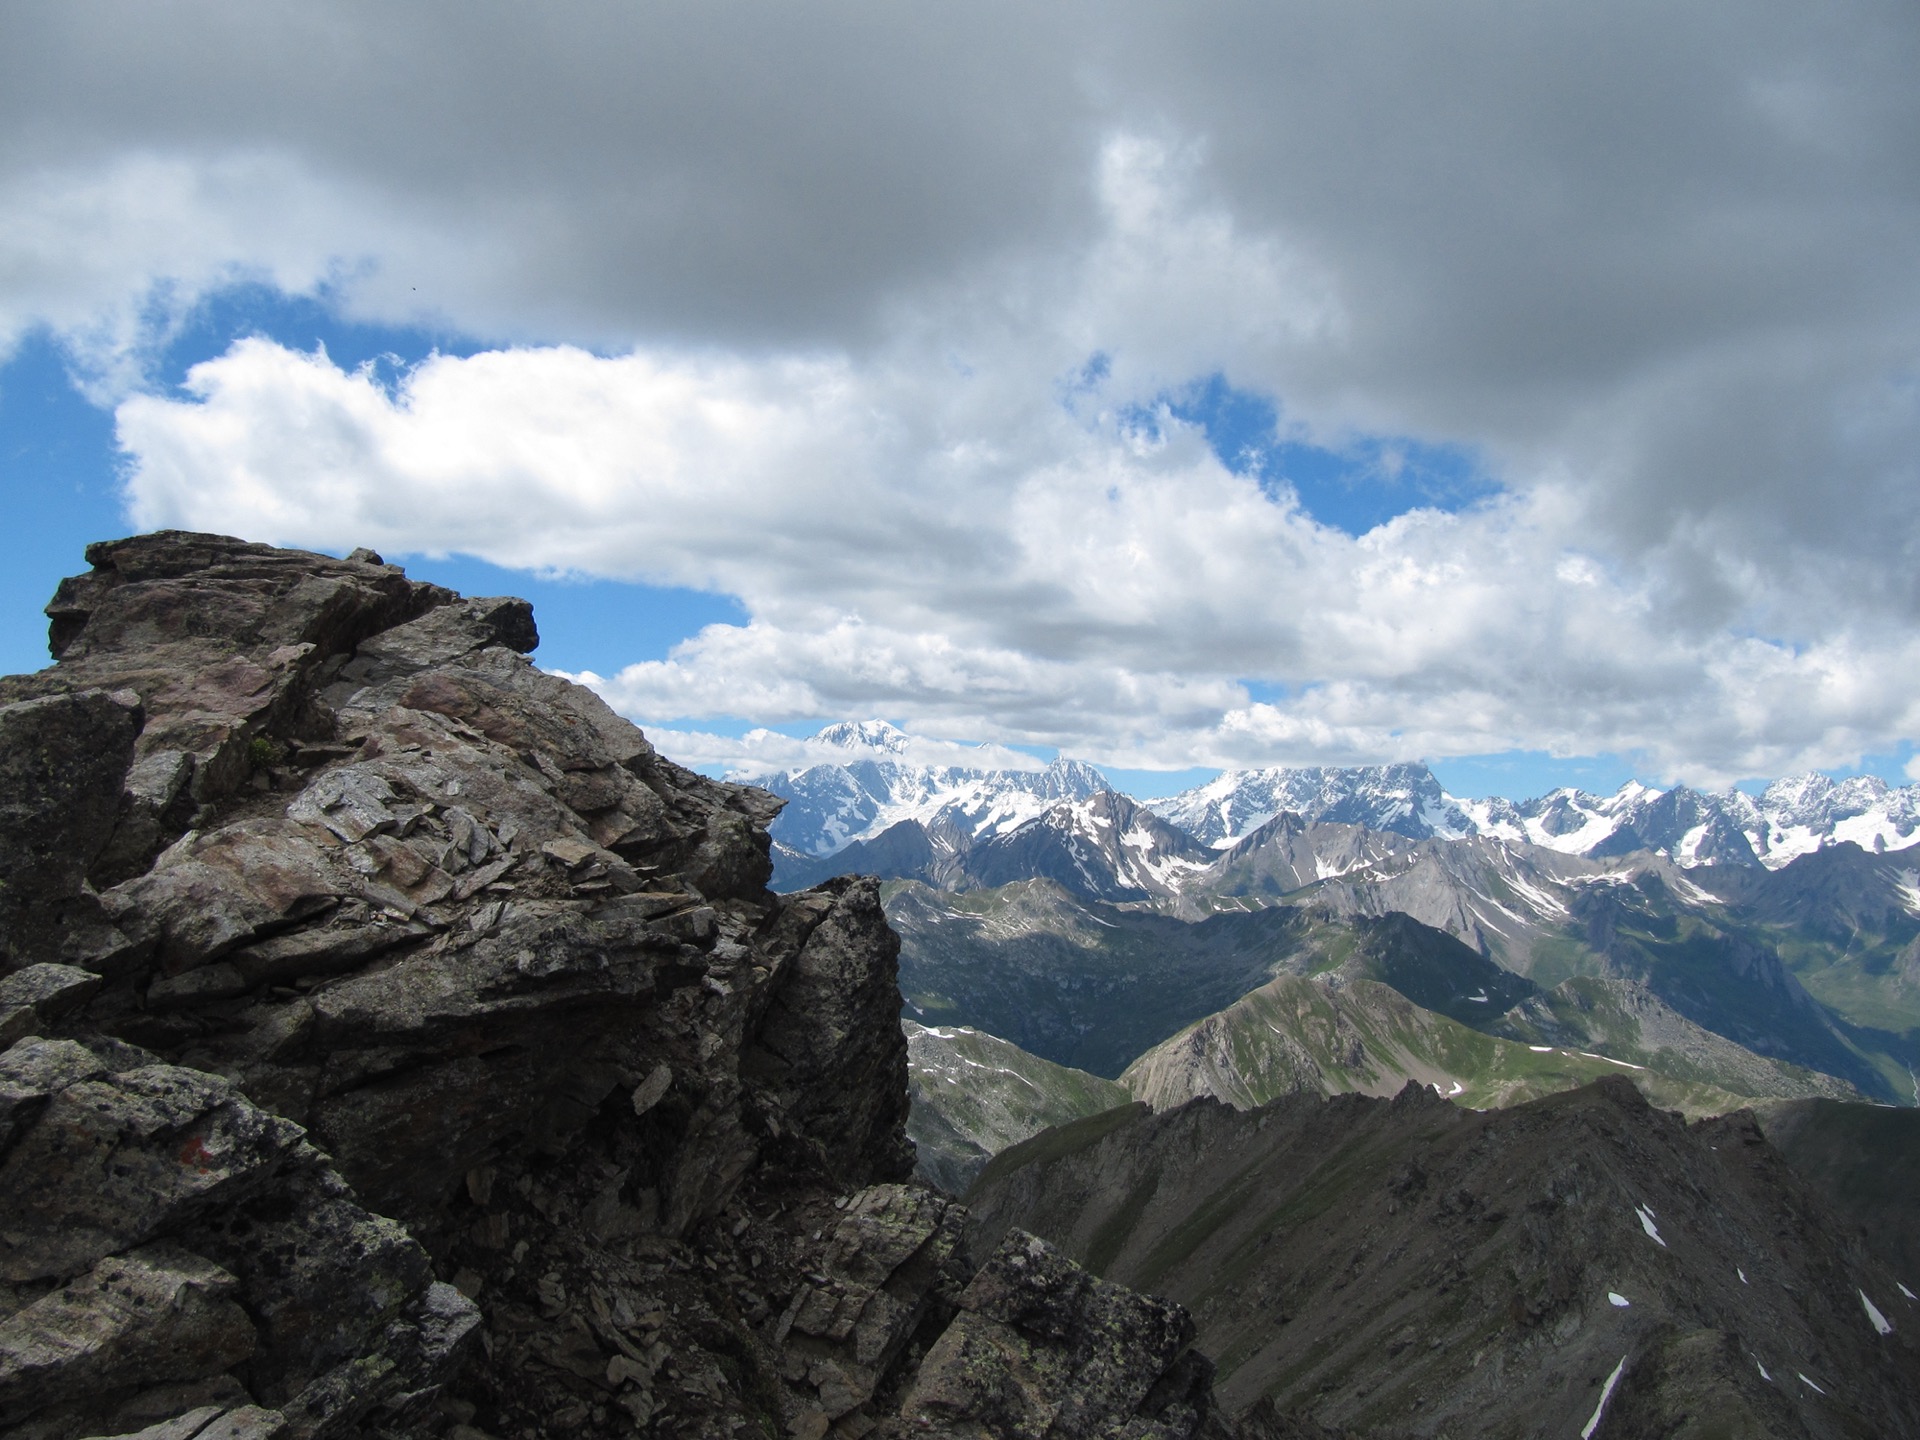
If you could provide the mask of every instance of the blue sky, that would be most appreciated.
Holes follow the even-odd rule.
[[[1906,777],[1920,730],[1920,603],[1910,553],[1920,526],[1920,183],[1907,160],[1920,102],[1906,67],[1920,21],[1860,2],[1813,20],[1770,0],[1763,16],[1619,9],[1510,27],[1493,15],[1395,5],[1390,21],[1293,6],[938,13],[835,3],[803,18],[721,3],[697,13],[471,13],[428,0],[405,31],[353,9],[316,45],[300,17],[205,0],[166,21],[130,3],[21,19],[0,110],[0,484],[8,501],[0,657],[13,670],[42,660],[40,607],[87,540],[163,523],[336,551],[367,543],[442,584],[533,598],[548,666],[581,673],[695,764],[750,759],[755,727],[794,737],[841,717],[883,716],[918,734],[1088,757],[1145,794],[1227,767],[1426,759],[1456,794],[1612,788],[1627,778],[1723,785],[1812,769]],[[503,73],[529,104],[497,104]]]

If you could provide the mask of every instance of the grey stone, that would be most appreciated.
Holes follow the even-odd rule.
[[[119,811],[121,789],[141,723],[140,705],[132,694],[85,688],[74,693],[0,704],[0,970],[58,954],[60,909],[79,894],[88,871],[109,842]]]
[[[100,989],[101,977],[73,966],[41,962],[0,978],[0,1051],[73,1011]]]
[[[154,1065],[72,1081],[53,1091],[0,1159],[0,1278],[17,1281],[77,1274],[111,1253],[148,1240],[211,1208],[237,1201],[267,1179],[301,1137],[299,1127],[255,1107],[222,1079],[178,1067]],[[52,1065],[80,1065],[77,1058],[63,1052]]]
[[[0,1424],[13,1424],[33,1411],[85,1401],[96,1405],[102,1396],[162,1380],[191,1379],[224,1371],[253,1353],[255,1336],[245,1312],[230,1298],[237,1285],[232,1276],[206,1260],[172,1245],[158,1245],[101,1260],[85,1275],[61,1287],[0,1323]]]

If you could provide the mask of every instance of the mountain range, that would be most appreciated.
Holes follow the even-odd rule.
[[[1702,924],[1676,954],[1658,935],[1668,918],[1638,886],[1609,888],[1613,951],[1593,956],[1587,970],[1544,983],[1501,965],[1448,933],[1403,914],[1339,914],[1311,905],[1273,905],[1192,920],[1076,896],[1051,880],[1034,880],[953,895],[910,882],[887,886],[885,908],[901,941],[901,985],[910,1017],[925,1026],[973,1026],[1045,1060],[1118,1080],[1136,1098],[1171,1103],[1203,1093],[1236,1103],[1259,1103],[1287,1090],[1390,1092],[1412,1077],[1479,1105],[1576,1084],[1618,1068],[1637,1072],[1666,1105],[1706,1114],[1756,1099],[1810,1096],[1906,1100],[1912,1037],[1852,1025],[1758,953],[1737,969],[1738,938],[1713,937]]]
[[[1198,787],[1143,806],[1208,849],[1227,849],[1285,813],[1312,823],[1350,824],[1415,840],[1485,838],[1599,859],[1648,850],[1688,867],[1710,865],[1778,868],[1824,846],[1849,841],[1873,853],[1920,845],[1920,784],[1895,787],[1872,775],[1835,780],[1816,773],[1776,780],[1756,796],[1739,790],[1657,789],[1632,781],[1608,797],[1565,788],[1527,800],[1450,797],[1424,764],[1336,768],[1270,768],[1228,772]],[[915,822],[930,836],[975,839],[1004,837],[1061,804],[1079,804],[1112,787],[1095,767],[1071,759],[1029,769],[918,764],[909,759],[913,738],[883,721],[831,725],[814,736],[810,747],[834,758],[800,769],[735,774],[789,800],[773,827],[778,878],[785,880],[859,842],[873,842],[903,822]]]
[[[975,825],[992,798],[932,818],[944,883],[839,877],[798,894],[770,890],[772,797],[682,770],[589,692],[528,662],[538,634],[525,601],[455,596],[360,550],[343,559],[170,531],[96,546],[48,607],[53,666],[0,684],[0,1433],[37,1440],[621,1440],[632,1435],[1094,1440],[1396,1440],[1417,1435],[1910,1436],[1920,1429],[1920,1301],[1910,1288],[1915,1111],[1849,1103],[1853,1088],[1891,1087],[1917,927],[1903,857],[1839,843],[1781,867],[1704,872],[1656,855],[1589,858],[1482,836],[1420,838],[1284,812],[1222,850],[1109,789],[1049,798],[1024,821]]]

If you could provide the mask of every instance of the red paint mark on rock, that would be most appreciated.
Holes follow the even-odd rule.
[[[181,1163],[202,1171],[212,1169],[215,1158],[199,1136],[191,1136],[183,1143],[178,1153],[178,1158]]]

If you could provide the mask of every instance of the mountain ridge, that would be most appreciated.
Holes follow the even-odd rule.
[[[1161,1114],[1117,1109],[1035,1137],[995,1158],[971,1193],[970,1243],[988,1245],[1008,1223],[1035,1231],[1108,1278],[1158,1287],[1193,1309],[1229,1405],[1265,1400],[1328,1427],[1371,1436],[1686,1435],[1837,1437],[1920,1433],[1920,1357],[1913,1340],[1920,1309],[1884,1262],[1793,1172],[1747,1113],[1690,1123],[1653,1107],[1625,1080],[1609,1079],[1503,1110],[1464,1111],[1414,1083],[1392,1097],[1292,1095],[1244,1112],[1202,1098]]]
[[[1138,802],[1203,844],[1226,849],[1281,814],[1296,814],[1309,823],[1346,823],[1418,840],[1483,837],[1601,859],[1646,849],[1685,866],[1781,866],[1827,845],[1849,840],[1879,854],[1920,844],[1920,784],[1893,786],[1873,775],[1831,779],[1815,772],[1776,779],[1757,796],[1735,789],[1715,792],[1682,786],[1660,789],[1632,780],[1607,797],[1565,787],[1528,799],[1464,799],[1448,794],[1425,764],[1409,762],[1357,767],[1272,767],[1228,772],[1172,797]],[[1094,766],[1066,758],[1027,770],[910,761],[914,738],[881,720],[830,724],[810,738],[812,748],[848,757],[769,773],[744,766],[738,773],[790,802],[771,828],[776,844],[818,861],[907,820],[954,822],[972,836],[999,836],[1035,819],[1052,803],[1082,801],[1113,786]]]

